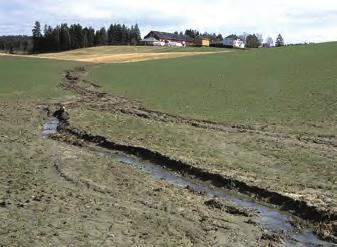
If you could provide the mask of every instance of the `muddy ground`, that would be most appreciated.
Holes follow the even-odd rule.
[[[209,203],[210,198],[186,189],[180,189],[149,177],[141,173],[105,158],[99,157],[90,151],[41,137],[41,127],[46,114],[37,102],[1,102],[0,151],[0,219],[2,226],[0,232],[0,246],[167,246],[266,246],[274,241],[268,239],[259,225],[254,224],[254,216],[248,216],[228,213],[226,209],[233,206],[224,204],[220,207],[213,207],[214,203]]]
[[[223,157],[230,161],[234,160],[243,165],[252,158],[262,159],[262,169],[268,169],[269,162],[285,158],[279,153],[272,153],[272,149],[264,152],[252,151],[252,144],[261,143],[276,150],[282,149],[288,145],[298,148],[306,148],[309,152],[316,150],[327,159],[335,159],[336,137],[300,136],[265,131],[245,126],[226,126],[215,123],[190,119],[144,109],[140,102],[106,94],[97,84],[84,80],[88,68],[82,67],[65,73],[64,79],[60,84],[60,88],[74,93],[74,97],[54,102],[25,102],[18,100],[0,101],[0,175],[0,218],[3,227],[0,231],[0,246],[137,246],[276,246],[281,244],[276,236],[268,236],[260,226],[254,223],[255,216],[250,214],[237,214],[239,210],[228,210],[234,207],[228,204],[219,204],[206,195],[196,193],[188,189],[181,189],[150,177],[124,165],[106,158],[98,156],[90,150],[49,139],[44,139],[41,134],[42,125],[55,106],[60,102],[64,105],[71,116],[71,124],[92,133],[101,133],[114,140],[122,143],[145,147],[209,170],[255,185],[274,190],[276,185],[283,194],[309,202],[318,208],[333,211],[336,205],[336,195],[333,188],[335,181],[328,182],[329,187],[320,184],[305,189],[303,184],[287,184],[281,179],[267,172],[258,177],[259,171],[247,164],[247,167],[227,166],[221,163]],[[337,225],[331,221],[321,227],[322,236],[333,236]],[[245,146],[237,141],[243,136],[247,137]],[[207,149],[214,146],[225,148],[227,153],[222,150]],[[246,148],[243,152],[236,150],[236,145]],[[226,143],[219,145],[218,141],[225,139]],[[327,174],[332,172],[326,169]]]
[[[265,127],[236,125],[228,126],[212,122],[187,118],[150,110],[143,107],[141,103],[134,100],[107,94],[97,85],[85,79],[90,66],[78,68],[65,73],[65,80],[60,84],[61,88],[73,92],[79,96],[75,99],[64,103],[67,107],[72,116],[71,123],[75,126],[90,132],[101,134],[117,142],[144,147],[189,163],[212,172],[221,174],[245,183],[279,193],[285,196],[309,205],[333,215],[330,222],[324,221],[324,226],[318,227],[318,232],[324,237],[336,239],[336,225],[335,218],[337,210],[336,183],[337,140],[335,136],[316,135],[311,133],[292,133],[288,131],[277,131],[283,128],[267,129]]]

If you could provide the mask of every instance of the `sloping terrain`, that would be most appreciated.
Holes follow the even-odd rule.
[[[0,54],[0,56],[25,57],[29,57],[60,60],[93,63],[101,63],[105,64],[114,63],[126,63],[153,60],[157,60],[177,58],[211,54],[230,52],[234,50],[225,49],[207,48],[190,48],[192,47],[184,48],[162,47],[136,46],[137,47],[129,46],[100,46],[102,47],[97,47],[74,50],[63,52],[51,53],[47,53],[35,55],[18,55]]]
[[[186,58],[125,64],[99,65],[49,59],[0,56],[0,65],[5,68],[0,78],[4,90],[0,94],[0,148],[4,151],[0,155],[0,207],[1,221],[6,223],[0,233],[0,245],[44,245],[109,246],[113,245],[212,246],[261,246],[280,245],[280,236],[267,234],[261,225],[257,224],[255,215],[237,214],[241,209],[230,210],[234,206],[229,204],[217,205],[210,196],[185,188],[177,188],[108,158],[100,156],[80,140],[69,138],[64,142],[43,138],[41,134],[42,125],[62,103],[70,117],[70,127],[94,135],[103,136],[122,145],[138,147],[155,152],[232,181],[234,188],[244,185],[267,194],[276,194],[295,205],[294,213],[301,216],[300,209],[314,210],[310,222],[300,221],[291,222],[299,229],[310,225],[321,238],[336,242],[337,230],[336,213],[337,208],[336,187],[337,156],[335,88],[336,73],[333,69],[336,61],[331,53],[335,43],[310,46],[236,52],[225,54],[206,54],[212,50],[205,49],[205,55]],[[66,56],[90,58],[116,56],[135,53],[162,55],[163,50],[139,50],[142,48],[113,48],[105,54],[106,47],[100,47],[95,55],[95,49],[69,52]],[[265,200],[284,209],[290,209],[289,205],[282,205],[282,201]],[[312,58],[325,57],[318,65]],[[263,195],[257,193],[252,196],[261,199]],[[302,217],[308,214],[303,210]]]
[[[309,134],[294,134],[248,128],[244,126],[227,126],[222,124],[177,116],[146,109],[138,102],[125,98],[102,93],[100,88],[81,77],[87,73],[85,66],[68,72],[61,87],[81,95],[76,101],[63,102],[71,115],[71,124],[90,133],[97,133],[122,143],[126,143],[147,148],[165,154],[170,157],[190,163],[199,168],[254,186],[278,193],[299,203],[299,213],[304,213],[306,205],[328,213],[327,218],[323,212],[320,217],[316,218],[318,222],[327,220],[328,223],[317,230],[323,235],[327,236],[330,232],[334,232],[337,204],[335,190],[337,142],[333,137],[326,138]],[[286,208],[285,201],[276,202]],[[314,215],[310,213],[310,218]]]
[[[103,65],[95,68],[89,75],[89,80],[96,82],[102,86],[106,92],[135,99],[141,101],[147,108],[177,115],[225,123],[229,125],[241,125],[267,129],[294,133],[305,132],[326,135],[337,135],[337,103],[336,99],[337,85],[337,61],[335,53],[337,42],[332,43],[287,47],[276,49],[257,49],[220,54],[182,58],[174,60],[148,61],[139,63]]]
[[[50,140],[41,138],[41,125],[45,114],[42,108],[37,106],[36,102],[21,101],[11,102],[0,100],[1,123],[0,128],[0,175],[0,220],[2,224],[0,232],[0,245],[5,246],[114,246],[136,245],[141,246],[170,246],[174,245],[193,246],[255,246],[266,241],[261,239],[262,229],[251,223],[252,217],[226,213],[226,204],[223,210],[209,207],[203,203],[210,199],[187,189],[180,189],[157,180],[103,157],[99,157],[94,153]]]
[[[224,204],[221,208],[214,208],[204,204],[212,198],[187,189],[180,189],[103,157],[99,157],[93,152],[44,138],[41,133],[43,124],[47,117],[47,106],[60,102],[76,101],[78,97],[59,88],[58,84],[63,78],[62,72],[67,67],[75,66],[74,62],[67,62],[17,57],[0,57],[0,64],[3,69],[0,75],[1,86],[0,103],[0,218],[2,225],[0,232],[0,246],[110,246],[114,245],[163,246],[247,246],[266,245],[275,241],[269,239],[260,226],[254,223],[254,216],[239,215],[226,209],[233,206]]]

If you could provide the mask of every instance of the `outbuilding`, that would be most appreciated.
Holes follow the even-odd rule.
[[[200,36],[195,39],[195,44],[196,46],[209,47],[210,45],[210,40],[207,38]]]

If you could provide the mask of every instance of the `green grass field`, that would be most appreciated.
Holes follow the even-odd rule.
[[[273,49],[258,49],[172,59],[118,64],[92,64],[88,66],[88,78],[80,78],[79,85],[89,85],[83,79],[98,83],[107,92],[140,100],[148,108],[177,114],[227,123],[262,126],[261,131],[245,132],[238,128],[228,128],[224,131],[197,128],[177,122],[163,122],[115,112],[110,95],[103,97],[76,95],[57,88],[57,84],[62,80],[64,71],[84,63],[37,58],[0,56],[0,151],[0,175],[0,201],[5,200],[4,214],[0,214],[0,218],[5,223],[1,241],[11,246],[18,242],[23,245],[36,236],[37,244],[52,245],[66,245],[69,241],[78,245],[84,241],[102,241],[101,233],[117,222],[123,222],[115,232],[113,240],[131,238],[142,233],[144,229],[149,228],[150,244],[158,238],[167,239],[160,230],[173,223],[172,229],[180,229],[172,236],[180,240],[191,234],[192,225],[199,227],[206,214],[210,225],[192,231],[198,238],[201,233],[214,238],[207,229],[213,229],[215,220],[226,216],[222,210],[210,210],[209,215],[204,203],[206,197],[167,185],[162,181],[156,181],[145,175],[92,153],[85,149],[42,138],[41,129],[47,117],[41,110],[41,105],[74,101],[80,103],[66,106],[70,117],[70,126],[95,134],[103,135],[114,142],[144,147],[183,161],[205,170],[216,173],[300,200],[321,209],[337,212],[336,176],[337,168],[336,136],[337,130],[337,42],[305,46],[298,46]],[[261,230],[261,226],[241,222],[238,216],[231,215],[224,222],[234,229],[223,227],[225,234],[239,238],[235,245],[253,243]],[[118,54],[137,52],[150,52],[151,47],[100,47],[90,49],[71,51],[74,56],[84,54],[103,55],[107,52]],[[66,181],[56,168],[57,163],[67,175],[85,182],[82,187],[79,183]],[[92,190],[86,185],[88,181],[112,192],[105,195]],[[305,137],[320,137],[328,142],[322,143],[299,138],[299,132]],[[129,233],[131,219],[134,231]],[[125,214],[125,209],[132,209],[131,213]],[[137,238],[132,245],[140,243]],[[183,212],[190,212],[182,218]]]
[[[70,62],[33,58],[16,57],[0,56],[0,66],[1,70],[0,77],[0,98],[23,98],[42,99],[59,97],[65,94],[65,92],[57,89],[57,85],[62,78],[62,73],[66,70],[81,63],[74,62]]]
[[[199,56],[167,60],[141,62],[137,63],[102,65],[91,74],[90,78],[100,84],[108,91],[118,95],[123,95],[141,100],[149,108],[177,114],[229,123],[256,124],[270,124],[275,123],[292,127],[313,124],[329,127],[332,123],[336,123],[337,115],[337,102],[336,98],[337,86],[337,59],[336,55],[337,43],[326,43],[314,45],[297,46],[274,49],[260,49],[238,52]]]

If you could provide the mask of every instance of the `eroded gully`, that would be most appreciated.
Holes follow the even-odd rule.
[[[280,234],[283,238],[283,246],[337,246],[335,244],[320,240],[317,238],[312,229],[308,228],[304,228],[300,230],[296,229],[292,223],[292,216],[286,212],[281,211],[270,205],[254,201],[253,199],[240,193],[234,192],[227,189],[215,186],[194,174],[189,174],[185,172],[180,172],[165,164],[150,160],[138,153],[137,156],[126,151],[116,150],[106,147],[106,145],[99,145],[97,141],[96,155],[107,157],[122,164],[130,166],[147,174],[157,179],[163,180],[178,187],[189,188],[193,190],[221,200],[228,201],[239,207],[258,212],[258,216],[256,218],[256,222],[263,226],[266,230],[272,234]],[[60,120],[55,117],[51,117],[43,126],[42,134],[45,138],[57,133]]]

